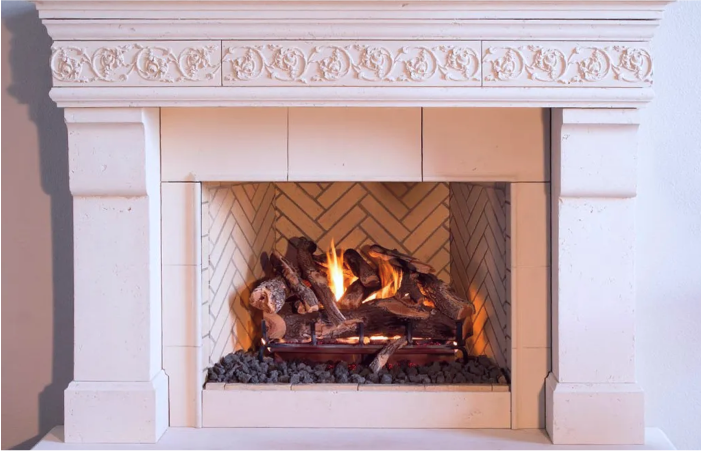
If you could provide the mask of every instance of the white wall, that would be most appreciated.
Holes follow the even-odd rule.
[[[4,229],[2,253],[2,448],[30,446],[53,425],[62,423],[62,392],[72,377],[72,208],[68,190],[66,134],[61,115],[47,96],[50,83],[48,64],[50,41],[30,3],[2,1],[2,225]],[[672,4],[654,43],[656,58],[655,87],[658,97],[644,113],[645,124],[639,162],[638,236],[638,377],[646,392],[648,425],[661,427],[678,447],[701,448],[701,327],[701,54],[701,1]]]
[[[646,423],[663,429],[678,448],[701,449],[701,1],[674,3],[669,9],[653,43],[655,58],[654,84],[656,99],[643,115],[644,125],[639,160],[637,275],[638,310],[637,314],[638,340],[637,375],[646,393]]]

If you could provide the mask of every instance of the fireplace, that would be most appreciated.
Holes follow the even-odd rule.
[[[395,416],[378,407],[376,416],[358,415],[353,421],[341,420],[351,402],[381,404],[384,396],[403,398],[386,408],[430,402],[441,415],[417,413],[401,424],[416,427],[508,427],[517,416],[523,428],[545,426],[543,381],[550,369],[549,214],[549,111],[541,109],[359,108],[232,108],[224,109],[162,109],[160,123],[163,218],[164,266],[164,339],[171,352],[183,353],[181,346],[197,346],[186,362],[164,363],[170,382],[171,426],[277,426],[398,427]],[[351,326],[336,335],[338,324],[329,324],[322,301],[309,315],[287,279],[281,286],[289,291],[288,303],[271,308],[254,294],[260,283],[285,276],[279,260],[292,264],[300,282],[309,284],[308,273],[300,271],[294,242],[302,237],[314,242],[316,268],[325,273],[325,254],[333,243],[340,249],[358,250],[357,257],[370,264],[385,286],[390,276],[381,274],[377,259],[368,257],[367,247],[380,244],[385,252],[398,252],[401,269],[423,264],[431,269],[409,270],[414,288],[428,276],[444,283],[470,308],[450,318],[431,306],[394,302],[371,300],[360,308],[341,307]],[[236,351],[289,363],[300,357],[335,367],[340,361],[355,367],[337,381],[332,368],[304,371],[299,378],[270,362],[266,376],[235,373],[241,369]],[[388,343],[401,337],[412,340],[385,363],[395,367],[370,374],[361,371]],[[297,404],[316,405],[321,402],[339,406],[327,412],[325,423],[289,413]],[[281,408],[275,413],[251,408],[246,416],[225,414],[252,395],[262,408],[266,397]],[[460,171],[446,164],[448,158],[464,159],[465,133],[480,143],[469,167]],[[264,318],[286,319],[287,334],[270,339],[263,331]],[[512,341],[514,318],[521,316],[530,324],[520,343]],[[237,153],[260,156],[243,165],[222,166],[222,160],[238,161]],[[446,365],[460,363],[454,371],[435,371],[435,365]],[[514,362],[520,354],[530,363],[519,368]],[[274,333],[276,322],[266,322],[266,333]],[[407,364],[423,374],[406,374]],[[491,133],[505,124],[506,134]],[[361,301],[380,292],[368,291]],[[421,367],[433,365],[430,376]],[[396,384],[386,384],[389,372]],[[355,395],[341,404],[337,398]]]
[[[260,7],[233,0],[198,2],[96,0],[91,2],[53,0],[36,3],[54,43],[50,61],[54,83],[50,96],[66,111],[75,230],[75,379],[65,392],[66,442],[156,442],[168,427],[541,428],[558,444],[635,444],[644,441],[643,395],[635,379],[634,206],[638,109],[652,99],[653,58],[648,45],[666,3],[629,0],[585,2],[471,2],[266,2]],[[416,285],[425,301],[381,307],[421,316],[446,314],[428,294],[427,281],[442,281],[465,306],[441,338],[415,335],[419,323],[402,319],[393,331],[365,330],[365,317],[331,343],[320,333],[330,307],[300,314],[299,295],[283,303],[292,315],[314,314],[321,319],[303,323],[301,341],[268,335],[280,332],[250,300],[260,281],[284,276],[276,252],[297,266],[300,237],[315,242],[319,271],[332,239],[342,250],[355,249],[379,273],[367,246],[378,245]],[[291,366],[295,356],[311,360],[306,380],[274,383],[268,367],[262,384],[227,372],[242,361]],[[352,372],[398,341],[376,373]],[[411,381],[408,369],[423,365],[442,371]],[[332,368],[314,370],[313,354]],[[417,262],[431,266],[429,271],[412,271]],[[470,362],[479,379],[462,372]],[[417,351],[435,345],[437,355]],[[226,358],[227,371],[213,369]],[[390,415],[389,408],[414,414]],[[311,283],[301,270],[301,284]]]

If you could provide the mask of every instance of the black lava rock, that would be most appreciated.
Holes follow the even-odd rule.
[[[486,356],[471,357],[467,359],[448,362],[436,361],[426,365],[416,365],[406,361],[394,362],[381,369],[377,374],[373,374],[366,364],[349,364],[344,361],[319,363],[300,360],[284,361],[266,357],[261,362],[256,354],[239,350],[223,357],[211,367],[207,369],[207,382],[244,383],[289,383],[294,384],[329,383],[380,384],[407,384],[495,383],[506,384],[506,379],[502,370]]]

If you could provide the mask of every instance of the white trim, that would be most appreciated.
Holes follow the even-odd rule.
[[[271,0],[252,1],[230,0],[141,0],[137,2],[120,0],[44,0],[36,2],[42,19],[53,18],[149,18],[162,19],[227,18],[234,17],[250,19],[273,18],[288,19],[313,16],[326,19],[341,18],[366,18],[370,12],[375,17],[443,19],[455,20],[472,18],[489,19],[648,19],[661,19],[665,7],[671,0],[502,0],[495,2],[476,0],[447,1],[443,0],[386,0],[379,2],[359,2],[355,0]]]
[[[215,87],[121,87],[116,88],[63,87],[51,89],[50,95],[59,107],[226,107],[260,106],[273,107],[329,106],[374,107],[545,107],[602,108],[634,108],[642,106],[653,99],[652,88],[587,88],[571,87],[563,88],[481,87],[468,88],[440,87],[417,88],[413,87],[261,87],[257,88]]]
[[[330,39],[381,40],[404,40],[411,36],[413,41],[434,40],[516,40],[525,38],[535,40],[593,40],[616,41],[650,41],[659,24],[657,21],[625,20],[608,21],[594,20],[493,20],[487,21],[475,19],[430,21],[417,19],[381,19],[351,20],[347,18],[321,22],[317,19],[269,19],[256,21],[218,18],[214,20],[197,19],[181,20],[173,19],[153,20],[131,19],[74,20],[48,19],[43,21],[50,36],[57,40],[184,40],[201,39],[246,40],[280,39],[289,40]]]

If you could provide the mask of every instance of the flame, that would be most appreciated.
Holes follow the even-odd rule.
[[[326,266],[329,285],[337,301],[340,300],[348,286],[358,278],[354,276],[349,277],[344,270],[343,255],[342,251],[338,253],[332,238],[330,245],[330,247],[326,254],[327,258],[327,262]]]
[[[378,273],[383,287],[378,291],[372,294],[365,299],[363,303],[376,299],[382,299],[394,297],[400,286],[402,278],[402,272],[397,270],[394,266],[384,261],[377,261],[378,269]]]

